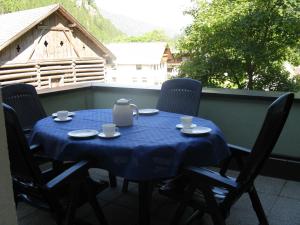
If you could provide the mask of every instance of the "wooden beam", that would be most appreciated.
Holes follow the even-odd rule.
[[[13,78],[16,82],[18,79],[18,78],[31,77],[36,75],[36,72],[30,72],[28,73],[23,73],[6,75],[2,75],[0,76],[0,80],[4,80],[4,82],[7,80],[12,80]]]
[[[63,31],[72,32],[72,30],[66,27],[60,26],[51,27],[44,25],[40,25],[36,28],[40,30],[55,31]]]
[[[35,51],[37,46],[40,42],[42,38],[45,34],[45,31],[47,30],[43,29],[40,33],[40,34],[39,38],[35,40],[34,46],[31,53],[30,54],[28,59],[27,62],[29,62],[33,55]]]
[[[71,23],[73,24],[68,24],[68,27],[73,28],[77,26],[76,23]]]
[[[75,45],[71,39],[65,31],[63,31],[63,32],[68,40],[72,46],[78,58],[80,58],[79,52],[77,50]]]
[[[39,72],[41,73],[41,76],[53,74],[59,74],[72,73],[72,69],[63,69],[59,70],[47,71],[43,71]]]
[[[0,70],[0,75],[13,74],[21,73],[24,72],[34,72],[37,70],[34,68],[16,68],[16,69]]]

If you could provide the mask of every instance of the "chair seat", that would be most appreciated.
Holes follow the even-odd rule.
[[[159,188],[159,193],[172,199],[179,201],[183,200],[184,192],[185,185],[179,184],[178,186],[178,182],[174,184],[173,180],[167,181],[164,185]],[[224,200],[229,192],[226,188],[213,186],[215,187],[212,187],[212,191],[217,202],[220,203]],[[202,203],[200,202],[205,202],[203,193],[198,189],[194,192],[193,198],[191,204],[194,205],[198,205]],[[233,180],[235,180],[235,178],[231,177],[226,177]]]
[[[45,199],[41,192],[39,187],[31,185],[33,184],[31,183],[27,183],[29,184],[24,186],[25,182],[18,181],[14,178],[14,186],[21,194],[18,195],[18,199],[36,207],[46,210],[50,210],[50,209],[49,205],[45,203]],[[97,194],[101,192],[109,186],[109,182],[101,180],[95,181],[93,180],[89,177],[87,177],[87,181],[90,186],[92,192]],[[64,209],[67,205],[69,195],[68,190],[65,186],[64,186],[55,190],[55,195],[59,200]],[[77,205],[80,206],[84,203],[87,202],[87,194],[81,194],[78,199]],[[86,191],[82,189],[79,193],[83,193]],[[26,194],[23,193],[30,193],[30,195]]]

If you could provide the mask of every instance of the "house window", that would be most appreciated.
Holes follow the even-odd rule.
[[[142,65],[141,64],[137,64],[136,66],[136,70],[141,70],[142,69]]]
[[[19,53],[21,49],[20,45],[18,44],[16,48],[17,52]]]

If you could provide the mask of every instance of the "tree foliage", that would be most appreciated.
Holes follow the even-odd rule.
[[[120,31],[108,20],[101,16],[95,4],[94,0],[82,0],[83,4],[86,4],[92,8],[96,13],[92,13],[87,9],[83,6],[79,7],[76,4],[76,0],[0,0],[0,13],[7,13],[16,11],[45,6],[58,3],[62,4],[66,10],[72,14],[86,29],[92,33],[95,37],[104,42],[112,42],[116,40],[120,37],[125,35]]]
[[[215,0],[211,1],[197,0],[194,8],[187,12],[194,17],[194,22],[185,31],[185,35],[179,42],[178,46],[181,53],[188,56],[189,60],[184,63],[181,68],[181,76],[189,76],[202,81],[204,85],[212,87],[219,87],[242,88],[262,90],[294,90],[298,88],[298,83],[296,78],[291,78],[288,73],[284,70],[283,65],[284,61],[299,63],[300,14],[299,10],[300,0]]]
[[[170,40],[170,39],[165,33],[163,30],[152,30],[154,31],[147,32],[140,36],[136,36],[122,37],[118,40],[121,42],[153,42],[158,41],[169,42]]]

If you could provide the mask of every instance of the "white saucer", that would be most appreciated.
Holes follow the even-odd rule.
[[[157,109],[139,109],[139,114],[144,115],[150,115],[158,113],[160,111]]]
[[[72,120],[72,117],[67,117],[66,119],[62,120],[56,117],[55,119],[54,117],[54,121],[59,122],[64,122]]]
[[[183,125],[182,124],[178,124],[177,123],[176,128],[181,129],[183,128]],[[198,126],[195,124],[190,124],[192,125],[188,128],[194,128]]]
[[[197,135],[201,135],[206,134],[212,131],[212,129],[207,127],[202,127],[198,126],[194,128],[185,128],[181,129],[181,131],[183,134],[197,136]]]
[[[75,130],[68,132],[68,136],[72,137],[73,138],[85,138],[92,137],[96,136],[99,132],[95,130],[85,129],[81,130]]]
[[[68,117],[76,115],[75,114],[75,112],[68,112]],[[53,113],[52,116],[53,117],[57,117],[57,113]]]
[[[102,132],[97,135],[102,138],[107,138],[107,139],[111,138],[115,138],[120,136],[122,134],[119,132],[115,132],[113,136],[107,136]]]

